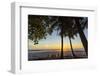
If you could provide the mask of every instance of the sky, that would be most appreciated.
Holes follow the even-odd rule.
[[[60,51],[61,47],[61,39],[57,32],[55,31],[51,34],[53,35],[48,35],[46,39],[43,39],[39,41],[39,44],[35,45],[34,46],[34,42],[30,40],[28,40],[28,49],[31,50],[40,49],[38,50],[43,49],[59,49]],[[76,36],[74,40],[72,39],[71,38],[72,42],[73,49],[78,49],[83,48],[83,46],[80,39],[79,34],[77,34],[77,38]],[[70,45],[68,37],[67,37],[65,38],[64,39],[64,50],[66,51],[70,49]],[[85,28],[84,33],[85,35],[88,40],[88,30],[86,29]]]

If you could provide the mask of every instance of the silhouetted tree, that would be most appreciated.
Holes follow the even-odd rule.
[[[63,33],[64,37],[68,37],[70,42],[70,45],[73,57],[76,57],[73,50],[72,43],[71,39],[74,39],[74,36],[78,36],[75,34],[77,34],[75,28],[73,27],[74,23],[73,19],[70,17],[62,17],[62,24],[64,28],[64,32]]]
[[[45,39],[47,34],[46,33],[46,26],[44,20],[46,17],[41,16],[29,15],[28,18],[28,38],[33,41],[34,41],[34,45],[39,43],[37,42],[42,39]]]
[[[49,16],[49,20],[48,33],[51,35],[52,34],[54,30],[60,31],[59,32],[59,34],[61,38],[61,58],[64,58],[63,53],[63,25],[61,24],[60,17],[55,16],[51,16],[50,18]]]
[[[84,33],[83,30],[88,27],[88,18],[86,17],[80,18],[76,17],[78,18],[74,18],[75,22],[75,26],[76,26],[81,40],[86,53],[88,56],[88,42]]]

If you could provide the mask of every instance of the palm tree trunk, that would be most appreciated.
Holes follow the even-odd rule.
[[[63,59],[63,36],[61,36],[61,59]]]
[[[75,56],[72,45],[71,38],[69,36],[70,45],[73,57],[75,57]]]
[[[86,53],[87,56],[88,54],[88,43],[84,33],[82,29],[78,19],[76,19],[76,25],[78,29],[79,35],[81,40]]]
[[[63,59],[64,58],[63,53],[63,27],[61,27],[61,59]]]

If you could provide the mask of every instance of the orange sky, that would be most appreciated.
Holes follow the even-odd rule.
[[[59,44],[51,44],[53,45],[46,44],[42,45],[41,44],[37,45],[33,45],[29,46],[30,48],[35,49],[61,49],[61,45]],[[73,48],[75,49],[78,48],[82,48],[84,47],[80,44],[73,44]],[[66,50],[70,49],[70,45],[66,44],[64,44],[64,50]]]

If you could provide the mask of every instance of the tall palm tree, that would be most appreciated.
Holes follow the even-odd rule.
[[[63,21],[62,25],[64,26],[64,34],[63,32],[64,37],[68,37],[69,38],[70,46],[72,53],[73,57],[76,57],[74,53],[73,46],[72,48],[72,43],[71,39],[74,39],[74,36],[78,36],[77,35],[76,31],[73,26],[74,24],[74,22],[72,18],[70,17],[63,17]]]
[[[77,30],[77,34],[78,32],[81,40],[86,53],[87,56],[88,54],[88,42],[84,33],[83,30],[88,27],[88,18],[86,17],[73,17],[73,18],[75,21],[75,26]]]
[[[54,30],[60,31],[59,32],[59,34],[61,38],[61,59],[65,58],[64,57],[63,50],[63,30],[64,28],[62,24],[60,19],[62,18],[55,16],[51,16],[49,20],[49,27],[48,25],[49,29],[48,27],[48,33],[51,34],[52,34]]]

